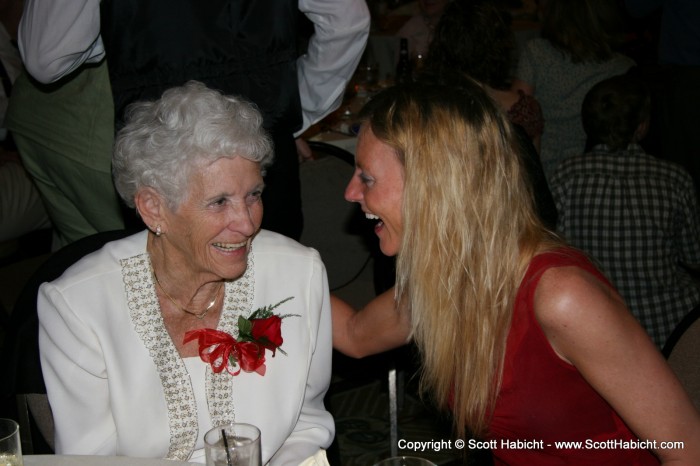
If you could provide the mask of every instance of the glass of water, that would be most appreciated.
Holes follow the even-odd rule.
[[[14,420],[8,419],[0,419],[0,466],[23,466],[19,429],[19,425]]]
[[[398,456],[385,459],[375,464],[374,466],[438,466],[434,463],[423,458],[407,456]]]
[[[251,424],[239,423],[233,423],[215,427],[208,431],[204,436],[206,462],[206,466],[262,466],[260,436],[260,430]]]

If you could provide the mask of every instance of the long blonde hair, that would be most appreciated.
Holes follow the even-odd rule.
[[[488,415],[499,389],[506,342],[517,288],[526,268],[536,249],[549,235],[535,214],[533,198],[517,153],[517,146],[508,122],[497,106],[475,82],[468,80],[458,88],[425,83],[393,88],[374,98],[364,112],[366,122],[378,138],[395,149],[406,170],[403,203],[403,240],[397,259],[397,298],[410,307],[413,335],[422,357],[421,389],[432,394],[440,408],[452,407],[457,434],[463,437],[467,429],[474,435],[483,435],[489,425]]]

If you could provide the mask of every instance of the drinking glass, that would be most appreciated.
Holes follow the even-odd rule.
[[[373,466],[436,466],[436,464],[426,459],[417,457],[405,456],[398,456],[394,457],[391,457],[380,461]]]
[[[0,419],[0,466],[23,466],[19,429],[19,425],[14,420],[8,419]]]
[[[251,424],[241,423],[232,423],[215,427],[208,431],[204,437],[206,462],[206,466],[261,466],[262,462],[261,457],[260,430]]]

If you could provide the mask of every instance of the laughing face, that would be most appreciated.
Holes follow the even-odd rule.
[[[167,234],[162,237],[167,241],[167,259],[191,274],[209,279],[236,279],[245,272],[250,242],[260,228],[263,211],[261,196],[264,185],[259,164],[240,157],[220,159],[195,171],[190,180],[188,194],[185,201],[174,211],[166,211]]]
[[[380,241],[380,248],[385,255],[392,256],[396,255],[400,249],[403,229],[402,206],[402,200],[404,185],[404,169],[394,149],[377,139],[367,125],[363,125],[359,135],[356,159],[356,168],[352,178],[345,191],[346,200],[359,203],[367,218],[378,221],[374,229]]]

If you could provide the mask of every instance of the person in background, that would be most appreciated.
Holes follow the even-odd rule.
[[[125,227],[117,194],[113,186],[110,166],[114,132],[112,99],[106,63],[73,67],[64,77],[50,85],[41,84],[24,70],[14,83],[6,117],[6,125],[12,134],[24,166],[39,191],[53,228],[52,250],[56,250],[83,237],[102,231],[117,230]],[[32,14],[25,9],[19,28],[20,53],[26,36],[21,24]],[[60,1],[54,2],[58,8],[64,7],[70,11],[81,6],[80,2]],[[44,50],[64,50],[60,43],[48,41]],[[42,35],[44,31],[36,31],[32,34]],[[25,8],[32,3],[26,1]]]
[[[6,130],[5,119],[13,84],[22,71],[21,59],[15,44],[18,25],[22,10],[22,2],[18,0],[5,0],[0,2],[0,78],[2,82],[0,89],[0,258],[9,256],[18,248],[12,241],[29,232],[50,228],[51,224],[38,191],[23,166],[11,133]]]
[[[417,0],[418,13],[410,17],[401,27],[396,34],[399,38],[406,38],[408,41],[409,56],[414,64],[414,68],[418,68],[420,64],[420,60],[424,58],[428,50],[435,28],[439,21],[446,7],[451,0]]]
[[[345,192],[346,200],[357,202],[375,227],[383,254],[397,256],[397,286],[381,295],[357,313],[337,298],[332,300],[334,346],[349,355],[360,356],[392,348],[412,338],[421,352],[421,387],[443,408],[452,411],[456,438],[474,437],[497,442],[534,439],[542,443],[540,448],[493,448],[494,464],[501,465],[700,464],[700,414],[656,347],[601,272],[581,253],[547,230],[537,217],[509,123],[480,85],[466,81],[461,88],[422,83],[392,88],[374,97],[365,110],[357,147],[356,170]],[[621,442],[656,439],[637,448],[583,449],[557,449],[555,441],[582,441]],[[685,447],[663,449],[661,441],[681,441]]]
[[[525,94],[522,90],[511,90],[513,69],[515,62],[515,38],[510,26],[508,13],[499,9],[487,0],[470,0],[462,2],[450,2],[438,24],[425,61],[425,69],[436,74],[458,71],[465,73],[484,84],[487,91],[507,114],[510,121],[522,127],[531,139],[534,146],[539,150],[539,145],[544,126],[542,111],[538,102],[532,95]]]
[[[550,179],[558,163],[568,157],[583,154],[586,139],[580,119],[581,104],[586,93],[594,84],[606,78],[624,73],[635,64],[633,60],[613,51],[618,13],[615,2],[604,0],[546,0],[540,4],[542,15],[541,37],[528,41],[520,55],[512,88],[535,96],[541,105],[546,124],[542,135],[540,154],[545,174]]]
[[[483,84],[486,91],[506,113],[509,120],[513,123],[522,147],[521,154],[534,190],[538,212],[546,225],[553,230],[556,226],[557,213],[551,193],[544,174],[538,152],[539,143],[544,124],[541,108],[536,99],[520,90],[511,90],[512,71],[514,62],[515,40],[504,12],[485,0],[474,0],[466,2],[450,2],[436,28],[422,74],[432,79],[437,76],[444,77],[457,73],[466,74]]]
[[[651,103],[650,91],[640,78],[628,74],[607,79],[595,85],[585,97],[582,109],[582,122],[592,148],[589,153],[567,159],[559,165],[552,179],[552,190],[559,213],[558,231],[574,246],[580,248],[594,258],[619,291],[633,313],[660,349],[681,319],[700,304],[700,287],[685,267],[698,269],[700,265],[700,215],[692,179],[686,171],[679,166],[646,154],[639,144],[648,129]]]
[[[262,127],[262,116],[253,105],[237,97],[223,95],[196,81],[166,91],[158,101],[134,103],[127,111],[125,125],[116,136],[114,159],[115,184],[125,203],[136,208],[148,229],[109,244],[80,260],[55,281],[41,285],[38,301],[41,364],[56,428],[56,454],[113,455],[204,462],[203,436],[212,427],[236,421],[254,424],[261,430],[262,464],[296,466],[330,444],[334,433],[333,419],[322,403],[331,377],[331,324],[326,271],[317,252],[281,235],[260,229],[263,212],[261,195],[264,185],[262,174],[272,157],[271,141]]]
[[[36,187],[24,168],[17,152],[0,147],[0,258],[15,252],[16,246],[10,245],[11,241],[31,232],[51,228],[51,223],[45,209]],[[8,250],[2,247],[8,245]]]
[[[165,89],[196,79],[227,94],[241,95],[254,102],[263,114],[265,126],[273,139],[276,157],[266,174],[265,204],[270,214],[264,221],[264,227],[298,239],[303,227],[297,150],[294,138],[340,105],[347,85],[363,53],[370,27],[369,13],[364,0],[262,0],[250,1],[216,0],[204,2],[193,0],[27,0],[20,32],[20,44],[28,70],[40,82],[53,82],[82,63],[97,63],[107,56],[118,129],[125,108],[132,101],[158,98]],[[297,56],[298,12],[303,13],[315,26],[305,54]]]

